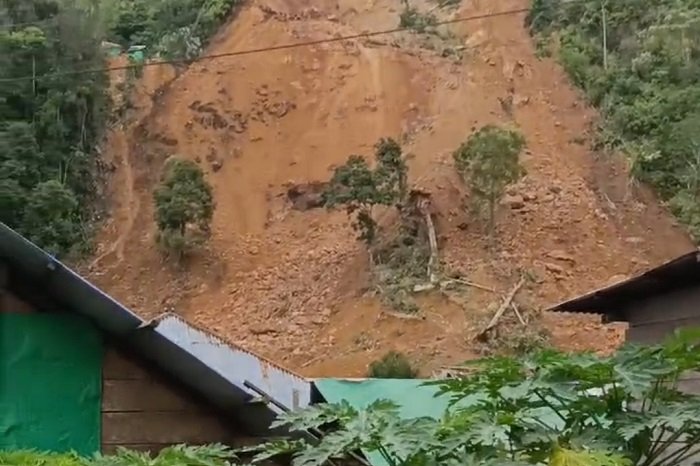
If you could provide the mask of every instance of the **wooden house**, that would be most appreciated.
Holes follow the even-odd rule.
[[[309,405],[311,398],[311,382],[257,355],[194,326],[174,314],[165,314],[153,321],[146,322],[4,224],[0,223],[0,413],[0,449],[30,448],[49,451],[110,452],[119,446],[135,449],[156,451],[168,445],[183,443],[198,444],[219,442],[233,446],[258,442],[270,435],[269,423],[281,412]]]
[[[700,252],[692,251],[671,261],[637,276],[559,304],[548,310],[552,312],[591,313],[601,314],[605,322],[627,322],[629,326],[626,337],[628,341],[643,343],[657,343],[662,341],[678,328],[700,326]]]

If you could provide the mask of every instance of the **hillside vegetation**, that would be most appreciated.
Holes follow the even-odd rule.
[[[651,2],[631,0],[567,2],[556,0],[534,0],[528,21],[533,33],[539,37],[542,48],[554,45],[559,59],[575,83],[581,87],[592,104],[599,108],[603,116],[600,129],[600,145],[623,150],[629,155],[632,177],[650,183],[696,238],[700,239],[700,69],[700,0],[659,0]]]
[[[0,86],[0,219],[54,254],[82,253],[89,249],[95,197],[101,188],[102,161],[96,148],[110,119],[110,100],[107,94],[108,77],[106,72],[79,72],[104,68],[108,62],[100,44],[107,39],[115,40],[125,47],[132,45],[147,45],[147,56],[160,54],[169,58],[194,58],[236,2],[232,0],[188,0],[168,1],[123,0],[112,2],[69,0],[7,0],[0,5],[0,79],[7,79]]]
[[[234,0],[119,0],[104,4],[109,11],[110,23],[109,38],[124,46],[137,45],[146,45],[149,54],[157,53],[165,57],[179,59],[197,57],[208,40],[238,1]]]
[[[66,1],[6,1],[0,9],[0,78],[9,80],[0,84],[0,219],[54,253],[66,252],[84,243],[88,235],[85,226],[90,212],[79,207],[89,200],[96,191],[95,171],[99,162],[92,151],[100,136],[108,110],[108,100],[105,94],[107,76],[103,73],[81,74],[65,74],[77,69],[101,68],[104,62],[97,37],[101,35],[96,15]],[[46,75],[41,79],[13,79]]]

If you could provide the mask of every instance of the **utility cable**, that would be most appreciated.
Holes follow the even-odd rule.
[[[390,29],[374,31],[317,40],[284,44],[215,54],[205,55],[190,59],[176,59],[162,60],[104,68],[100,68],[66,71],[34,76],[30,75],[10,78],[0,78],[0,83],[40,80],[49,78],[87,74],[91,74],[118,71],[173,64],[189,64],[197,62],[222,58],[241,56],[317,45],[371,37],[407,31],[413,29],[409,27],[400,27]],[[531,8],[516,9],[457,18],[436,22],[435,26],[445,25],[518,14],[528,12]]]

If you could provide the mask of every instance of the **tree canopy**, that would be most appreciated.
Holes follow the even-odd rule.
[[[102,68],[104,63],[99,41],[99,24],[92,10],[81,8],[76,2],[51,0],[7,0],[0,7],[0,15],[6,23],[0,33],[0,78],[15,79],[0,86],[0,220],[54,253],[67,253],[84,243],[85,222],[91,215],[84,207],[94,191],[94,177],[97,161],[91,154],[102,130],[108,105],[106,94],[106,77],[103,73],[80,74],[59,74],[81,68]],[[18,79],[37,75],[38,79]]]
[[[109,38],[124,46],[135,45],[146,45],[149,52],[159,54],[168,58],[194,58],[201,52],[202,48],[238,1],[234,0],[118,0],[111,4]]]
[[[108,77],[105,72],[74,73],[80,70],[100,70],[107,65],[101,44],[104,39],[112,39],[123,45],[146,45],[150,54],[160,53],[170,58],[194,58],[235,4],[235,0],[118,0],[114,2],[99,0],[5,0],[0,7],[0,79],[8,79],[0,87],[0,220],[57,255],[84,251],[88,245],[90,220],[93,216],[91,207],[99,180],[101,162],[95,148],[103,133],[110,108],[108,94]],[[49,202],[50,193],[67,202]]]
[[[407,178],[408,168],[400,145],[394,140],[390,138],[382,138],[375,145],[375,158],[376,166],[371,168],[364,157],[357,155],[351,155],[343,165],[336,168],[327,188],[323,195],[324,204],[328,207],[334,207],[338,205],[345,205],[349,215],[354,215],[354,227],[359,233],[359,238],[371,246],[375,240],[377,227],[372,211],[373,207],[379,205],[400,205],[405,199],[407,192]]]

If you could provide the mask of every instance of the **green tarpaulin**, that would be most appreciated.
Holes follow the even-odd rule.
[[[0,449],[32,449],[61,452],[73,450],[81,454],[90,455],[100,450],[100,419],[102,346],[99,332],[87,321],[76,316],[53,313],[38,314],[0,313]]]
[[[449,398],[445,397],[435,397],[438,388],[434,386],[422,386],[427,380],[409,379],[374,379],[354,380],[332,379],[320,379],[313,382],[328,403],[334,403],[345,400],[354,407],[360,409],[379,399],[385,399],[395,402],[400,408],[400,415],[407,419],[427,416],[440,419],[448,405]]]
[[[341,379],[319,379],[313,382],[328,403],[335,403],[345,400],[356,409],[363,409],[373,402],[380,399],[392,401],[399,406],[399,415],[405,419],[409,419],[421,417],[442,418],[449,403],[449,398],[445,396],[435,396],[439,389],[434,386],[424,386],[425,380],[379,379],[345,380]],[[556,429],[563,429],[562,421],[555,412],[547,408],[540,408],[532,411],[542,422]],[[364,451],[364,454],[373,466],[389,466],[380,454]],[[462,407],[470,406],[479,401],[477,396],[472,395],[461,400],[457,405]]]
[[[427,380],[381,379],[349,380],[334,379],[320,379],[313,382],[328,403],[335,403],[345,400],[356,409],[361,409],[375,401],[381,399],[392,401],[399,406],[399,412],[402,417],[407,419],[423,417],[441,418],[448,406],[449,398],[444,396],[436,397],[437,387],[433,386],[422,386]],[[386,466],[387,464],[379,453],[363,452],[373,466]]]

